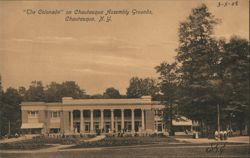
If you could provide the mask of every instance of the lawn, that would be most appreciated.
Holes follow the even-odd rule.
[[[249,157],[249,148],[247,145],[243,146],[227,146],[222,154],[216,153],[206,153],[206,147],[200,147],[189,145],[184,146],[186,147],[178,147],[173,144],[165,147],[164,145],[160,146],[153,144],[148,147],[125,147],[107,148],[100,150],[97,147],[96,150],[79,150],[63,151],[51,152],[45,153],[47,152],[35,153],[0,153],[1,156],[5,158],[62,158],[113,158],[111,157],[120,158],[151,158],[176,157],[180,158],[180,157],[184,158],[188,157],[192,158],[193,157],[221,157],[225,158],[232,157],[241,157],[239,158]]]
[[[24,150],[41,149],[50,147],[54,144],[61,144],[66,145],[70,144],[74,144],[76,145],[70,148],[83,148],[104,147],[121,146],[138,145],[153,144],[161,142],[176,142],[176,140],[172,138],[161,136],[157,136],[137,137],[118,137],[112,136],[110,137],[108,136],[102,140],[94,142],[85,142],[83,141],[89,138],[87,137],[74,137],[74,136],[62,138],[51,137],[53,138],[48,137],[44,137],[40,136],[42,137],[36,137],[32,139],[16,142],[8,143],[4,143],[0,144],[0,149],[4,150],[13,149],[20,150]]]
[[[38,142],[30,141],[26,140],[28,141],[24,141],[9,143],[1,143],[0,145],[0,149],[3,150],[12,150],[10,149],[17,150],[25,150],[40,149],[48,148],[52,146],[52,145],[41,143],[43,142]]]
[[[54,144],[65,144],[63,145],[70,144],[76,144],[80,141],[87,138],[72,137],[62,138],[53,138],[40,136],[32,139],[15,142],[7,143],[1,143],[0,145],[0,149],[4,150],[13,149],[20,150],[24,150],[41,149],[50,147]]]
[[[145,137],[107,137],[102,140],[94,142],[78,142],[77,145],[76,145],[70,148],[87,148],[100,147],[104,147],[121,146],[138,145],[155,144],[161,142],[168,143],[173,142],[177,142],[174,138],[166,137],[152,137],[149,136]]]

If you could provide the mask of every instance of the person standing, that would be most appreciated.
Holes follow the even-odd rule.
[[[218,140],[218,138],[219,134],[217,130],[215,132],[215,139]]]
[[[227,140],[227,131],[225,131],[223,132],[224,140]]]

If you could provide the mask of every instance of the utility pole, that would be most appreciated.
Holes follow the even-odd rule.
[[[220,111],[219,104],[217,104],[217,131],[220,132]]]

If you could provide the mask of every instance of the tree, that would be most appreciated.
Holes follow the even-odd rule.
[[[26,91],[26,95],[25,97],[26,101],[44,101],[45,99],[44,87],[43,86],[42,81],[32,81],[30,87],[29,85],[29,89]]]
[[[103,94],[104,98],[121,98],[121,96],[119,92],[120,91],[112,87],[108,88],[107,88]]]
[[[77,99],[86,98],[85,91],[86,90],[82,90],[75,82],[76,81],[66,81],[61,84],[55,82],[51,82],[48,86],[47,84],[47,89],[45,91],[45,101],[48,102],[57,102],[61,101],[62,97],[71,97]]]
[[[62,89],[61,93],[63,97],[72,97],[76,99],[79,99],[84,98],[85,94],[85,90],[81,89],[78,84],[75,83],[75,81],[66,81],[62,83]]]
[[[26,98],[26,95],[27,91],[25,87],[22,86],[18,88],[18,93],[22,99],[22,101],[28,100]]]
[[[183,112],[192,119],[199,120],[208,127],[209,124],[211,128],[214,128],[216,117],[213,115],[216,111],[216,105],[223,102],[216,100],[213,96],[213,90],[214,86],[211,82],[211,80],[214,80],[216,75],[216,68],[218,64],[219,59],[219,55],[221,51],[219,43],[212,37],[214,26],[220,22],[220,21],[213,16],[208,10],[207,6],[204,3],[196,8],[192,9],[192,13],[185,21],[180,24],[179,31],[179,46],[177,50],[177,54],[176,58],[178,63],[180,66],[179,70],[181,74],[182,81],[181,81],[183,97],[180,99],[182,107]]]
[[[157,73],[161,74],[160,75],[159,79],[160,83],[160,90],[163,95],[162,96],[161,100],[165,105],[166,106],[165,113],[165,120],[167,120],[169,127],[170,135],[174,135],[174,131],[172,129],[172,125],[173,105],[176,104],[177,104],[179,95],[178,96],[179,85],[180,81],[179,80],[177,69],[177,63],[168,64],[167,62],[163,62],[158,66],[155,67]]]
[[[4,133],[4,122],[6,122],[6,118],[4,117],[5,111],[4,113],[4,108],[3,97],[4,93],[2,85],[1,74],[0,77],[0,119],[1,117],[0,122],[0,135],[4,135],[5,131]]]
[[[54,82],[52,82],[46,86],[48,88],[45,91],[45,101],[48,102],[60,102],[63,96],[62,95],[62,89],[63,89],[61,84]]]
[[[128,98],[139,98],[143,96],[149,95],[153,97],[154,97],[159,90],[158,89],[156,80],[155,80],[151,78],[145,78],[145,79],[137,77],[133,77],[130,79],[129,86],[126,93]]]
[[[249,53],[249,42],[245,39],[240,38],[235,36],[231,38],[229,42],[224,42],[224,48],[220,64],[220,75],[224,84],[225,90],[226,90],[225,95],[226,106],[227,105],[224,109],[224,113],[228,121],[231,114],[235,115],[235,120],[234,120],[239,127],[241,134],[245,124],[249,123],[249,110],[248,112],[249,104],[249,58],[250,60]]]
[[[8,133],[9,129],[9,126],[10,124],[11,132],[10,134],[15,134],[13,133],[19,132],[21,121],[20,114],[21,108],[20,110],[21,97],[16,89],[10,87],[3,93],[2,98],[1,97],[2,103],[0,109],[1,114],[0,125],[1,135],[4,135]]]
[[[237,124],[242,128],[249,121],[248,118],[247,108],[249,105],[249,53],[249,41],[240,38],[234,37],[228,42],[224,40],[217,40],[212,37],[214,26],[220,22],[208,10],[207,6],[203,4],[200,6],[193,9],[191,14],[185,21],[180,24],[179,33],[179,41],[180,43],[176,53],[178,53],[176,57],[178,65],[180,65],[179,72],[181,79],[180,83],[182,91],[178,100],[182,111],[184,114],[192,119],[201,121],[202,128],[206,127],[206,131],[216,129],[216,119],[217,107],[218,107],[223,128],[226,129],[225,125],[228,123],[228,118],[233,112],[236,116]],[[218,130],[220,126],[220,122],[218,122]]]

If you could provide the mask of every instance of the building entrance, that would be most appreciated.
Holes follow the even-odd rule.
[[[111,131],[111,123],[109,122],[105,122],[105,125],[104,128],[105,126],[104,130],[106,133],[110,133],[108,132]]]
[[[99,130],[99,122],[94,122],[94,128],[95,132],[97,130]]]
[[[75,122],[74,125],[74,132],[76,133],[80,133],[80,122]]]
[[[141,122],[139,121],[135,121],[135,132],[138,132],[141,127]]]
[[[126,132],[130,132],[132,130],[132,126],[130,121],[125,121],[124,123],[124,127]]]
[[[85,126],[84,124],[85,128],[85,132],[88,133],[90,132],[90,122],[85,122]]]
[[[121,131],[121,122],[114,122],[115,131],[118,132],[116,131]]]

